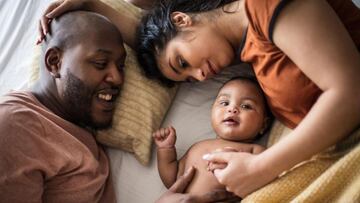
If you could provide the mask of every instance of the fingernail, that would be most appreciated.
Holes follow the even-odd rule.
[[[210,156],[210,154],[206,154],[202,156],[202,159],[207,160],[209,160]]]

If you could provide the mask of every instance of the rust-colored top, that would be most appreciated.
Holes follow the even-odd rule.
[[[265,94],[270,107],[275,117],[289,127],[292,128],[296,127],[309,111],[318,98],[322,91],[308,78],[301,71],[272,41],[273,28],[278,15],[290,0],[246,0],[245,4],[246,10],[249,20],[248,30],[240,52],[240,57],[241,61],[251,63],[255,72],[257,78]],[[360,10],[353,4],[351,0],[328,0],[328,2],[334,9],[350,33],[357,46],[360,47]]]

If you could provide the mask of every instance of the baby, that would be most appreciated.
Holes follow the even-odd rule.
[[[225,187],[219,183],[211,171],[207,170],[207,162],[202,159],[203,155],[214,151],[221,148],[236,151],[247,152],[255,154],[260,153],[266,149],[259,145],[250,143],[260,135],[264,134],[268,127],[271,119],[266,103],[265,98],[257,82],[253,79],[249,77],[237,77],[228,81],[222,86],[212,107],[211,118],[212,127],[218,136],[214,139],[204,140],[194,144],[179,161],[177,158],[175,145],[176,139],[176,133],[173,127],[162,128],[153,133],[153,135],[157,149],[158,168],[161,179],[168,189],[176,180],[180,176],[184,173],[185,169],[192,167],[196,168],[196,173],[192,181],[186,190],[186,192],[194,194],[203,194],[216,189],[225,189]]]

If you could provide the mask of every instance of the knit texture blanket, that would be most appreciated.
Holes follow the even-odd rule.
[[[299,164],[290,170],[283,173],[274,181],[246,197],[242,202],[301,202],[344,202],[348,203],[353,202],[360,202],[360,146],[359,142],[360,138],[360,128],[359,128],[338,144],[315,156],[310,159]],[[268,143],[269,147],[291,132],[291,130],[287,128],[279,122],[275,122],[270,135]],[[306,146],[303,147],[306,151]]]

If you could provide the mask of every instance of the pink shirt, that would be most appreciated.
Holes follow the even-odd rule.
[[[54,202],[69,203],[112,202],[116,202],[110,175],[108,158],[100,145],[95,141],[94,137],[90,132],[59,117],[44,106],[29,92],[13,92],[0,98],[0,202]]]

